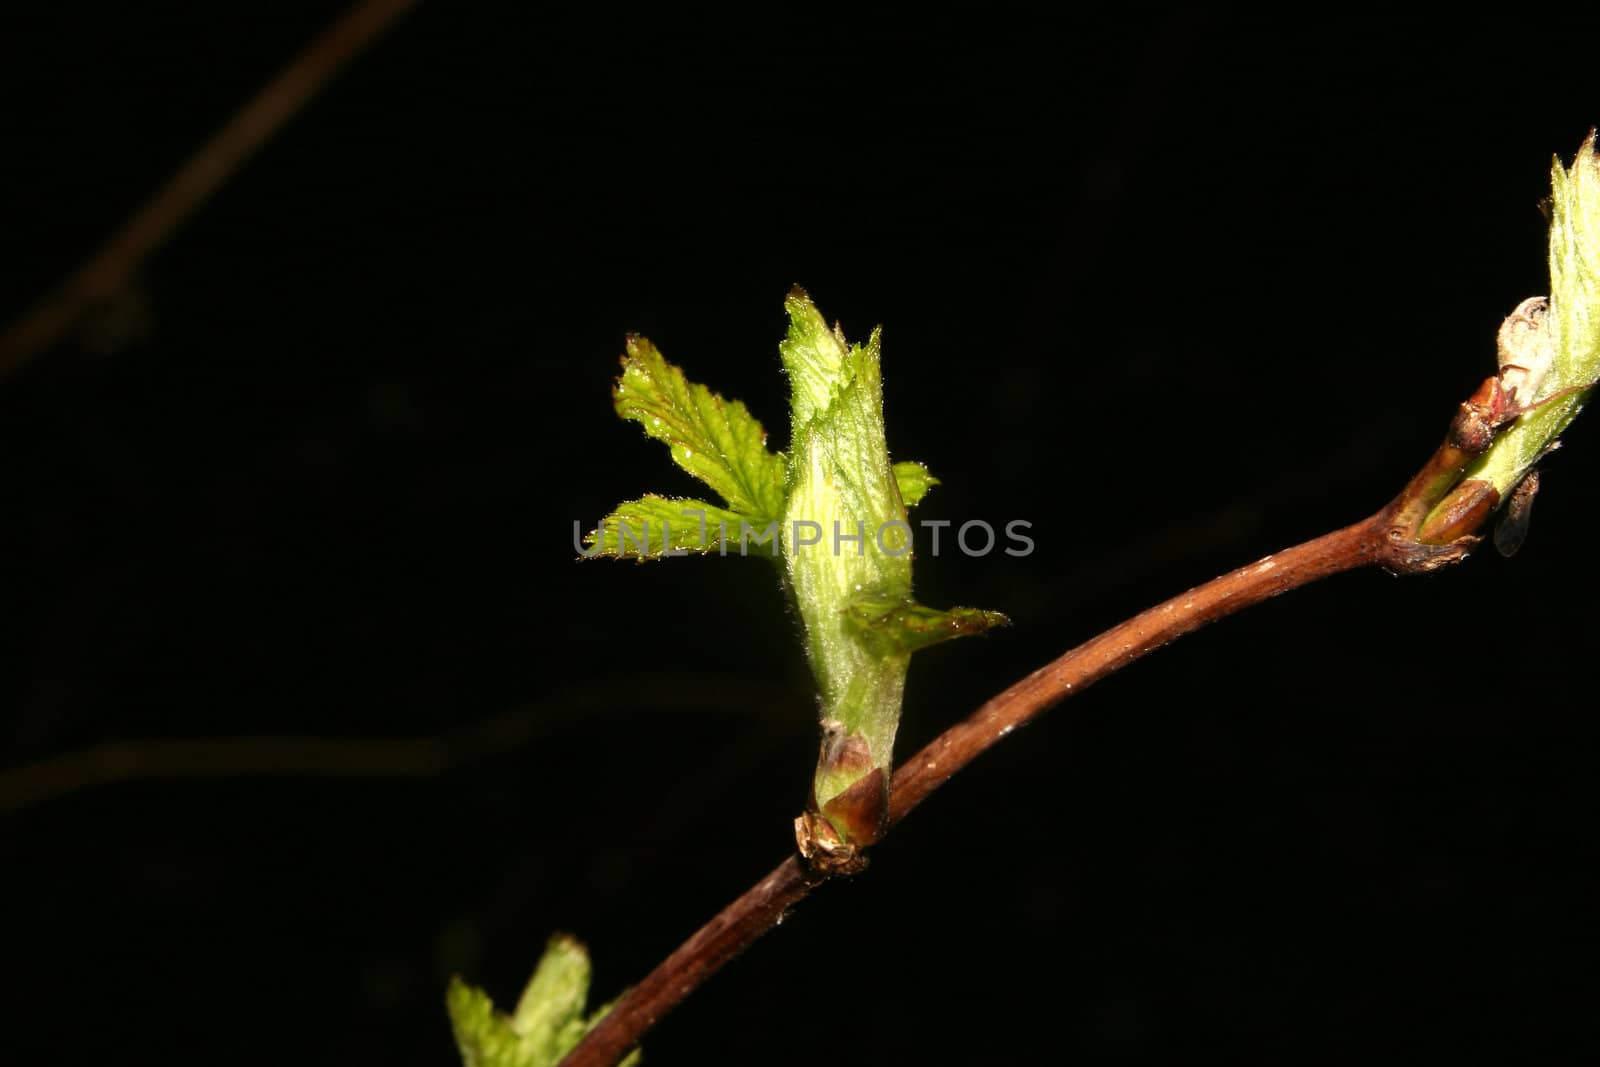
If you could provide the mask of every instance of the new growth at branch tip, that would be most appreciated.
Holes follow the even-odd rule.
[[[668,445],[673,461],[716,491],[723,503],[645,496],[621,505],[585,538],[585,555],[642,560],[697,553],[746,554],[751,538],[781,565],[783,579],[804,626],[806,652],[818,684],[822,740],[806,809],[796,821],[796,841],[803,858],[819,873],[852,873],[865,865],[864,849],[881,837],[887,817],[894,742],[910,655],[933,643],[986,631],[1007,621],[1000,613],[961,608],[941,612],[912,599],[913,536],[907,513],[938,481],[918,462],[891,463],[884,432],[879,330],[864,344],[849,344],[838,326],[830,328],[805,291],[795,287],[785,302],[790,327],[778,349],[791,386],[791,444],[786,454],[768,450],[765,431],[743,404],[691,382],[644,338],[630,336],[613,397],[617,412]]]
[[[1503,322],[1497,337],[1498,368],[1458,410],[1445,443],[1391,507],[1390,570],[1426,571],[1463,557],[1482,540],[1478,532],[1495,510],[1505,507],[1493,539],[1501,554],[1511,555],[1525,538],[1532,501],[1539,488],[1538,462],[1559,446],[1559,437],[1586,403],[1600,375],[1600,164],[1592,130],[1569,169],[1557,158],[1553,163],[1549,245],[1550,295],[1526,298]]]
[[[451,980],[446,1001],[455,1039],[465,1067],[554,1067],[600,1023],[611,1008],[609,1004],[591,1012],[587,1008],[592,969],[586,947],[570,936],[559,934],[551,937],[513,1012],[500,1013],[487,993],[455,977]],[[637,1051],[624,1058],[620,1067],[637,1067],[641,1057]]]

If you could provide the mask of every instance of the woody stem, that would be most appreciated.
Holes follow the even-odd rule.
[[[998,694],[902,764],[893,777],[888,824],[893,827],[949,779],[1006,735],[1077,692],[1179,637],[1264,600],[1332,574],[1382,560],[1388,509],[1367,521],[1330,533],[1212,580],[1137,615],[1068,652]],[[603,1021],[563,1060],[563,1067],[610,1067],[637,1044],[643,1034],[697,987],[780,921],[783,914],[829,878],[810,870],[792,855],[714,917],[617,1001]]]
[[[899,823],[950,778],[1007,735],[1069,697],[1153,651],[1195,630],[1280,594],[1344,571],[1375,564],[1397,573],[1423,573],[1464,558],[1476,540],[1469,531],[1450,545],[1425,545],[1417,540],[1418,527],[1429,509],[1459,478],[1465,463],[1457,426],[1395,500],[1367,519],[1258,560],[1162,602],[1070,650],[993,697],[902,764],[893,776],[886,830]],[[831,877],[791,855],[703,926],[624,995],[594,1030],[562,1061],[562,1067],[610,1067],[619,1061],[657,1021],[783,918],[787,911]]]

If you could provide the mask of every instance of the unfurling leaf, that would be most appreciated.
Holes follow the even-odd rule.
[[[453,977],[447,995],[447,1006],[456,1040],[465,1067],[555,1067],[604,1016],[609,1005],[584,1018],[591,975],[590,961],[583,945],[569,936],[557,935],[550,939],[544,954],[511,1016],[497,1011],[489,995]],[[641,1061],[637,1049],[623,1063],[623,1067],[633,1067]]]
[[[1542,322],[1543,343],[1549,349],[1549,366],[1533,396],[1518,398],[1521,403],[1535,405],[1494,441],[1486,453],[1465,473],[1463,481],[1480,480],[1492,486],[1503,503],[1533,465],[1549,450],[1584,405],[1600,373],[1600,161],[1595,152],[1595,133],[1590,133],[1569,169],[1558,158],[1553,162],[1549,243],[1550,301]]]
[[[814,813],[826,821],[805,820],[801,850],[818,845],[815,834],[826,834],[829,848],[869,846],[879,834],[910,653],[935,641],[988,629],[1000,616],[962,609],[947,614],[917,605],[912,598],[912,534],[906,511],[936,482],[920,463],[890,464],[884,428],[879,330],[863,344],[849,345],[838,328],[831,329],[805,292],[796,288],[786,300],[791,326],[779,350],[791,381],[793,422],[787,500],[784,516],[786,574],[805,628],[807,652],[820,689],[825,741],[813,783]],[[802,541],[800,530],[810,530],[815,540]]]
[[[520,1037],[547,1040],[550,1052],[562,1054],[582,1035],[584,1028],[583,1016],[592,975],[592,967],[585,947],[572,937],[558,934],[549,939],[544,954],[524,990],[510,1019],[511,1027]]]
[[[911,652],[951,639],[979,634],[991,629],[1009,624],[1009,619],[1002,613],[970,608],[933,609],[908,598],[893,599],[863,594],[852,599],[846,609],[848,619],[856,627],[860,639],[887,652]]]
[[[690,499],[670,499],[652,494],[620,505],[584,538],[589,554],[620,558],[655,559],[686,553],[706,553],[721,550],[725,539],[729,552],[739,552],[743,533],[745,545],[754,543],[761,532],[744,516],[715,505]]]
[[[505,1017],[497,1012],[490,997],[483,991],[469,985],[457,977],[452,977],[447,994],[447,1007],[459,1052],[465,1067],[510,1067],[525,1061],[520,1049],[521,1042]]]
[[[922,464],[911,461],[903,461],[893,465],[893,473],[904,504],[908,507],[917,506],[931,488],[941,483]]]
[[[778,517],[784,500],[784,460],[766,448],[766,432],[740,401],[723,398],[702,385],[689,382],[679,368],[667,362],[647,339],[630,335],[622,373],[613,392],[616,410],[620,416],[639,422],[649,436],[667,443],[675,463],[719,493],[730,510],[762,524]]]

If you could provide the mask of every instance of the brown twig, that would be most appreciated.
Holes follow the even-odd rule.
[[[179,167],[87,261],[50,294],[0,334],[0,378],[57,344],[84,313],[114,296],[144,260],[162,244],[267,141],[332,79],[346,63],[418,2],[414,0],[360,0],[300,52]]]
[[[1178,638],[1269,598],[1343,571],[1382,561],[1388,522],[1386,513],[1258,560],[1169,599],[1079,645],[981,705],[973,714],[948,729],[899,767],[893,779],[890,821],[898,823],[952,776],[1001,739],[1070,696]]]
[[[898,823],[942,784],[1002,738],[1066,698],[1172,640],[1267,598],[1338,572],[1378,561],[1388,523],[1384,512],[1370,520],[1324,536],[1226,574],[1152,608],[1073,649],[997,695],[901,765],[893,777],[889,825]],[[563,1062],[563,1067],[610,1067],[637,1044],[641,1035],[704,981],[779,921],[782,914],[827,879],[809,871],[792,855],[694,934],[617,1002],[608,1015]]]
[[[950,778],[1007,735],[1069,697],[1171,641],[1264,600],[1343,571],[1375,564],[1397,573],[1423,573],[1463,559],[1478,540],[1468,528],[1446,544],[1424,543],[1419,534],[1430,512],[1457,483],[1469,460],[1486,448],[1503,422],[1482,431],[1496,379],[1489,379],[1460,410],[1444,443],[1392,503],[1366,520],[1258,560],[1165,601],[1074,648],[992,698],[902,764],[893,776],[888,823],[892,828]],[[562,1062],[562,1067],[611,1067],[636,1045],[643,1034],[710,976],[783,919],[784,913],[828,878],[791,856],[707,923],[616,1002],[609,1014]]]

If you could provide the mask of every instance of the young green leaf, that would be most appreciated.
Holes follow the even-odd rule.
[[[452,977],[447,994],[447,1006],[456,1042],[464,1067],[516,1067],[532,1057],[524,1057],[521,1050],[522,1041],[511,1028],[506,1017],[497,1012],[490,997],[485,992],[467,984],[458,977]]]
[[[856,628],[859,640],[876,647],[884,654],[915,651],[948,640],[982,633],[990,629],[1009,624],[1009,619],[1001,613],[970,608],[932,609],[909,598],[894,599],[862,594],[851,599],[846,606],[847,620]]]
[[[510,1019],[511,1028],[524,1039],[542,1042],[551,1055],[568,1048],[581,1037],[584,1025],[583,1015],[592,975],[591,965],[585,946],[570,936],[558,934],[550,938],[543,956],[526,986]]]
[[[941,483],[922,464],[912,461],[903,461],[893,465],[893,473],[904,504],[908,507],[917,506],[931,488]]]
[[[1594,383],[1600,378],[1600,159],[1596,155],[1595,133],[1590,133],[1569,170],[1557,159],[1553,162],[1549,254],[1551,292],[1548,311],[1543,318],[1543,341],[1550,349],[1550,364],[1535,395],[1521,400],[1536,405],[1500,436],[1466,473],[1462,481],[1481,480],[1490,484],[1503,502],[1521,479],[1551,447],[1587,401]]]
[[[583,1015],[592,973],[586,948],[573,938],[560,934],[552,937],[514,1012],[509,1016],[497,1011],[489,995],[453,977],[447,995],[447,1007],[464,1067],[555,1067],[609,1011],[609,1004],[586,1019]],[[624,1062],[624,1067],[640,1063],[640,1053],[636,1050]]]
[[[646,560],[675,555],[721,551],[725,542],[729,553],[740,552],[742,535],[746,545],[754,543],[761,531],[745,516],[705,502],[688,499],[671,499],[651,494],[640,499],[621,504],[584,538],[585,555]]]
[[[702,385],[689,382],[679,368],[667,362],[646,338],[629,336],[622,370],[614,391],[615,408],[621,417],[639,422],[649,436],[667,443],[674,462],[718,492],[731,511],[747,517],[752,523],[772,521],[781,513],[784,495],[784,458],[767,450],[765,430],[740,402],[723,398]]]
[[[786,296],[785,307],[791,321],[786,337],[780,344],[780,355],[791,384],[791,418],[798,444],[800,427],[810,423],[819,411],[829,408],[844,376],[843,367],[849,354],[842,332],[830,328],[807,294],[797,286]]]

